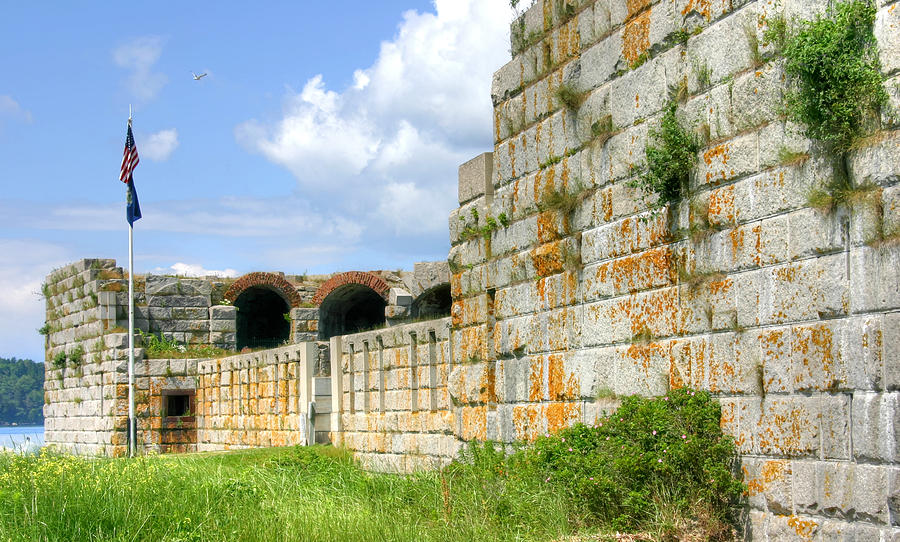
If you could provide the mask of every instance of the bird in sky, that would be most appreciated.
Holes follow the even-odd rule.
[[[199,80],[207,75],[207,73],[202,73],[198,75],[191,72],[194,80]]]

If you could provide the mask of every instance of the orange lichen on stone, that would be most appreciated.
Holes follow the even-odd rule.
[[[818,528],[818,523],[813,520],[803,520],[796,516],[791,516],[788,520],[788,525],[793,528],[797,535],[807,540],[812,540],[814,535]]]
[[[541,278],[535,282],[541,310],[549,310],[563,306],[567,306],[575,304],[577,297],[577,277],[574,272],[568,271],[563,273],[557,277],[547,278]]]
[[[649,6],[652,2],[652,0],[626,0],[627,18],[633,17],[642,11]]]
[[[532,263],[539,277],[546,277],[563,271],[564,261],[559,241],[556,241],[542,245],[531,251]]]
[[[759,445],[763,453],[776,453],[786,455],[800,455],[816,451],[818,443],[819,416],[810,412],[805,408],[792,404],[790,400],[770,400],[765,412],[760,420],[758,430]]]
[[[547,356],[548,362],[548,392],[550,400],[569,400],[578,398],[580,388],[579,383],[575,375],[565,371],[564,359],[562,354],[552,354]]]
[[[627,292],[632,293],[654,287],[666,286],[672,284],[671,250],[667,247],[659,247],[632,256],[628,256],[600,265],[596,271],[597,279],[603,283],[611,281],[616,292]]]
[[[460,331],[460,341],[459,350],[462,361],[475,358],[482,359],[486,359],[486,348],[485,339],[486,331],[484,326],[479,325],[465,328]]]
[[[496,391],[496,375],[495,366],[492,362],[485,365],[481,380],[479,384],[479,394],[478,401],[484,404],[495,403],[497,402]]]
[[[664,336],[677,333],[680,326],[678,321],[679,307],[677,288],[666,288],[668,289],[654,291],[644,296],[636,297],[631,304],[629,312],[632,335],[636,335],[648,330],[655,336]]]
[[[542,419],[541,412],[541,405],[533,404],[517,405],[513,407],[513,423],[515,430],[515,439],[529,442],[534,441],[541,433],[541,423]]]
[[[545,415],[547,423],[547,431],[552,434],[564,428],[569,426],[580,419],[582,410],[580,403],[567,403],[553,403],[546,405]]]
[[[544,364],[544,358],[541,356],[536,356],[531,359],[530,366],[528,383],[529,397],[529,401],[536,402],[543,400]]]
[[[633,367],[638,368],[644,373],[645,378],[652,378],[657,376],[652,370],[654,358],[663,358],[670,359],[669,354],[670,345],[656,342],[652,342],[648,344],[639,344],[637,343],[629,345],[625,352],[625,355]]]
[[[560,230],[559,212],[552,210],[548,210],[537,215],[537,224],[538,242],[542,244],[557,240],[561,237]]]
[[[840,384],[842,380],[835,370],[840,363],[835,358],[834,334],[830,327],[821,324],[817,325],[798,327],[794,329],[792,345],[792,358],[794,370],[794,381],[795,389],[814,389],[818,391],[824,391]]]
[[[627,22],[623,35],[623,55],[630,65],[637,62],[641,55],[647,52],[650,48],[649,33],[650,27],[651,9],[648,9]],[[642,3],[646,0],[634,0],[638,2]]]
[[[710,0],[688,0],[681,12],[681,16],[687,16],[689,13],[694,12],[698,13],[708,21],[711,21]]]
[[[728,225],[736,223],[735,194],[734,184],[711,191],[709,196],[708,207],[708,219],[711,225]]]
[[[726,143],[715,146],[703,153],[703,159],[708,169],[706,173],[706,183],[727,179],[729,176],[727,172],[727,166],[730,159],[730,146]]]

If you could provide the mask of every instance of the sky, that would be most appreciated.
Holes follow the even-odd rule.
[[[43,360],[44,303],[39,293],[42,280],[55,268],[82,258],[114,258],[127,269],[128,242],[124,184],[118,180],[129,110],[133,106],[133,126],[140,162],[133,174],[144,218],[135,223],[135,272],[238,275],[259,270],[296,274],[412,267],[415,261],[446,260],[448,248],[447,216],[456,205],[458,165],[492,148],[490,90],[492,74],[509,60],[509,23],[513,16],[508,0],[273,1],[250,6],[243,2],[0,2],[0,265],[0,356]],[[195,81],[191,72],[208,76]]]

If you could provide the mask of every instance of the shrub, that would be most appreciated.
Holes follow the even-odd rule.
[[[52,363],[54,367],[58,369],[65,367],[66,361],[67,360],[65,351],[58,351],[52,359]]]
[[[67,356],[70,363],[74,368],[81,365],[83,361],[84,352],[84,348],[81,344],[77,344],[73,350]]]
[[[669,203],[677,203],[688,190],[689,175],[700,147],[696,136],[681,126],[676,118],[677,102],[673,100],[667,104],[659,129],[651,129],[649,133],[650,141],[645,150],[647,162],[647,168],[645,172],[629,184],[642,190],[645,195],[655,193],[658,197],[653,207],[659,208]]]
[[[722,435],[720,427],[720,407],[707,393],[682,389],[657,398],[627,397],[617,411],[592,426],[580,424],[537,440],[533,448],[525,450],[526,463],[539,472],[545,483],[558,487],[587,517],[620,529],[638,530],[654,528],[653,523],[661,517],[703,518],[711,538],[728,537],[732,521],[731,510],[742,494],[744,486],[735,476],[735,449],[730,437]]]
[[[882,81],[875,37],[872,30],[876,9],[870,1],[850,0],[830,7],[825,16],[812,21],[802,21],[796,34],[784,38],[785,71],[797,81],[797,89],[787,96],[787,110],[790,118],[807,125],[807,135],[830,144],[837,152],[845,152],[850,148],[854,140],[862,135],[865,118],[874,114],[887,98]]]

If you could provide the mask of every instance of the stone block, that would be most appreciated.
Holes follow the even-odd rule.
[[[874,26],[874,34],[878,43],[879,57],[883,73],[888,74],[895,72],[900,69],[900,13],[895,9],[896,5],[878,10]]]
[[[896,271],[900,266],[900,249],[896,246],[889,246],[881,248],[861,247],[851,249],[850,260],[850,307],[853,313],[900,308],[900,275]]]
[[[818,540],[820,526],[824,519],[805,516],[787,515],[769,515],[766,524],[766,539],[787,542],[807,542],[811,540]]]
[[[900,134],[893,132],[888,132],[884,137],[850,154],[850,169],[855,182],[859,185],[866,184],[885,186],[896,183],[900,178]]]
[[[816,398],[795,396],[791,398],[774,398],[770,396],[763,401],[761,414],[755,433],[760,451],[765,454],[774,454],[792,457],[818,456],[820,436],[820,401]]]
[[[388,301],[389,305],[397,305],[406,307],[412,304],[413,296],[405,290],[400,288],[390,288],[389,293],[389,299]]]
[[[209,309],[198,307],[172,307],[172,319],[191,320],[207,320],[209,313]]]
[[[853,458],[860,460],[896,462],[900,456],[897,437],[900,433],[900,411],[898,411],[898,392],[889,393],[854,392],[852,402],[852,428]]]
[[[850,460],[851,451],[850,427],[851,399],[849,395],[841,394],[834,396],[822,396],[821,401],[822,447],[822,457],[827,459]]]
[[[472,200],[480,196],[493,194],[492,174],[493,168],[493,153],[488,152],[480,155],[459,166],[459,203],[462,204]]]
[[[319,315],[318,308],[292,308],[290,314],[292,320],[318,320]]]
[[[210,300],[209,296],[197,295],[170,295],[168,296],[159,296],[151,297],[148,302],[149,307],[210,307]]]
[[[233,347],[236,343],[236,333],[232,332],[223,332],[211,331],[209,334],[209,344],[218,345],[229,345],[226,347]]]
[[[885,344],[882,323],[884,317],[876,315],[848,319],[842,339],[842,357],[845,361],[847,368],[850,387],[855,390],[876,390],[884,388],[884,354]]]
[[[214,332],[236,332],[236,322],[231,320],[209,320],[209,331]]]
[[[791,343],[792,347],[792,378],[795,390],[804,391],[820,391],[846,389],[849,381],[847,365],[842,355],[841,342],[844,332],[844,321],[838,320],[816,324],[796,326],[792,329]]]

